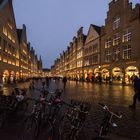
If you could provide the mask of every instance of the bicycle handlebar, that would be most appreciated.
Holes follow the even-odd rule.
[[[70,104],[66,102],[63,101],[63,104],[67,105],[67,106],[72,108],[76,111],[78,111],[85,114],[89,114],[89,111],[84,111],[80,109],[81,108],[75,105],[71,104]]]
[[[111,111],[110,110],[107,105],[100,103],[98,103],[103,109],[108,111],[112,116],[114,116],[118,118],[122,118],[122,114],[119,115]]]

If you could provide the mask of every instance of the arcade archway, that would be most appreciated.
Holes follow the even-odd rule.
[[[115,67],[114,69],[113,67],[112,74],[113,81],[122,81],[123,75],[122,71],[119,67]]]
[[[8,83],[9,81],[9,75],[10,75],[8,70],[4,70],[2,79],[3,83]]]
[[[16,72],[12,71],[10,73],[10,83],[13,83],[15,78],[15,73]]]
[[[95,68],[94,73],[95,78],[96,77],[99,76],[100,70],[99,72],[99,68]]]
[[[105,79],[108,77],[109,77],[109,70],[104,68],[102,71],[102,78]]]
[[[126,73],[125,77],[125,81],[131,83],[129,82],[133,82],[132,81],[134,77],[134,76],[138,76],[139,78],[139,72],[137,67],[133,66],[128,66],[130,67],[127,67],[125,71]]]

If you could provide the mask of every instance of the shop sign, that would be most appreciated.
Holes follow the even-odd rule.
[[[137,62],[135,61],[128,61],[130,62],[126,62],[126,64],[133,64]]]
[[[111,66],[107,64],[105,65],[100,66],[103,68],[105,68]]]

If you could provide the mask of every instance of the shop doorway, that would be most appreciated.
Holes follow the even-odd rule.
[[[130,67],[127,67],[125,71],[126,71],[125,80],[127,83],[132,83],[135,76],[138,76],[139,78],[139,72],[137,67],[133,66],[128,66]]]
[[[9,82],[9,71],[8,70],[4,70],[2,80],[4,84]]]
[[[122,71],[119,67],[115,67],[114,69],[113,67],[112,73],[112,77],[113,81],[118,81],[118,82],[122,81],[123,75]]]

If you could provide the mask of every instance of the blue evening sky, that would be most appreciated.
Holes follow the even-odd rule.
[[[106,13],[108,10],[108,4],[110,0],[13,0],[14,9],[17,26],[17,28],[21,28],[23,23],[24,24],[25,24],[27,28],[27,38],[35,49],[37,54],[42,56],[43,62],[43,66],[46,68],[50,68],[53,64],[55,59],[59,57],[59,54],[66,50],[69,43],[76,34],[77,31],[81,26],[84,27],[84,32],[86,35],[90,24],[94,24],[100,26],[104,25],[104,21],[106,17]],[[129,1],[134,3],[132,4],[140,3],[140,0],[131,0]]]

